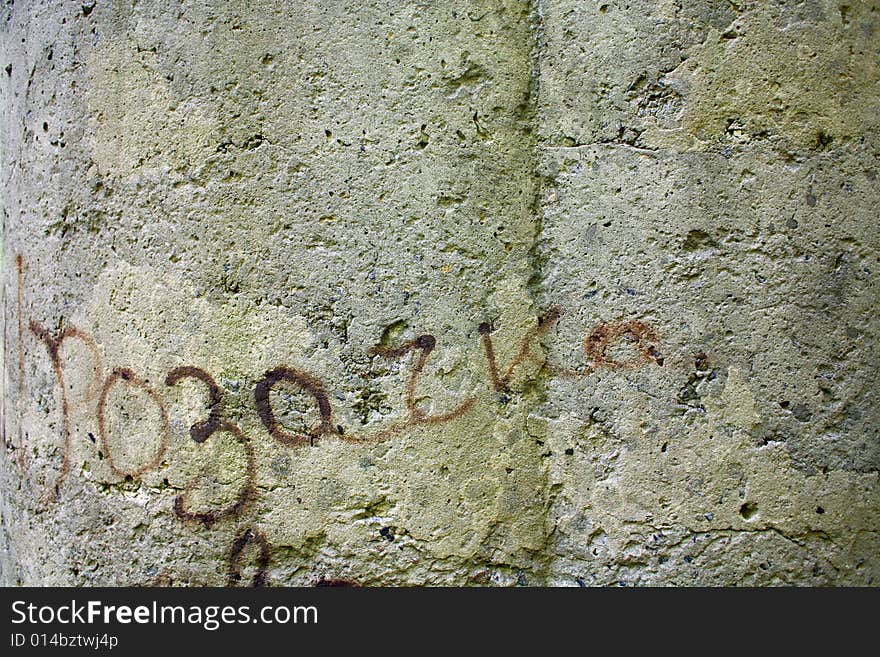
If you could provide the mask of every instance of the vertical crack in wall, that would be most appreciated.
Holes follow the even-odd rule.
[[[531,317],[542,317],[554,302],[547,297],[544,285],[547,255],[543,241],[543,210],[542,206],[543,178],[540,171],[541,161],[540,65],[543,42],[541,19],[542,0],[526,0],[523,10],[527,27],[522,53],[528,64],[523,68],[528,76],[527,97],[523,105],[516,109],[518,119],[521,123],[522,148],[528,151],[528,173],[523,175],[530,183],[530,198],[527,209],[531,231],[524,258],[527,266],[526,290],[531,303],[529,313]],[[533,450],[536,481],[540,481],[540,501],[541,543],[528,551],[528,566],[519,571],[518,582],[522,584],[545,584],[548,575],[550,563],[547,546],[555,529],[549,524],[549,512],[555,492],[551,489],[548,458],[550,453],[545,434],[541,429],[540,419],[535,427],[532,422],[546,403],[550,374],[545,368],[530,373],[528,380],[523,384],[521,414],[522,429]]]
[[[543,218],[542,213],[542,177],[539,171],[541,157],[540,148],[540,58],[543,47],[541,23],[542,0],[529,0],[530,68],[531,75],[529,89],[530,148],[532,152],[532,174],[533,183],[531,213],[534,230],[531,245],[528,252],[528,258],[531,268],[531,274],[527,284],[537,304],[537,312],[544,311],[540,306],[544,301],[543,279],[546,256],[542,251]]]
[[[529,0],[529,55],[530,63],[529,100],[530,126],[529,137],[531,153],[532,200],[530,209],[533,228],[532,240],[527,256],[530,269],[530,274],[527,285],[533,300],[535,314],[541,316],[547,309],[544,285],[546,254],[543,249],[542,177],[539,170],[541,160],[540,129],[540,59],[542,48],[541,14],[542,0]],[[543,544],[535,553],[536,560],[534,576],[540,584],[545,584],[551,563],[546,550],[554,529],[549,526],[549,511],[552,506],[553,492],[550,485],[549,466],[546,457],[548,450],[540,449],[539,454],[540,462],[536,465],[541,469],[543,486],[542,494],[543,508]],[[546,370],[542,369],[537,372],[531,401],[532,405],[526,415],[527,433],[532,434],[529,430],[529,414],[546,403],[546,391],[549,381]],[[546,436],[533,436],[540,448]]]
[[[532,167],[531,174],[533,182],[531,212],[533,231],[532,240],[527,256],[530,268],[530,275],[527,285],[533,301],[535,314],[541,317],[555,304],[555,300],[548,298],[545,287],[546,270],[548,255],[544,241],[543,200],[544,177],[541,168],[543,159],[541,97],[541,60],[545,47],[542,18],[544,5],[543,0],[529,0],[529,47],[530,69],[529,99],[530,127],[529,136]],[[536,566],[534,574],[541,585],[546,585],[550,572],[551,557],[549,548],[555,529],[550,513],[555,497],[559,492],[559,487],[551,484],[548,458],[550,451],[549,446],[541,451],[541,461],[539,465],[543,474],[543,545],[536,553]],[[539,411],[547,402],[547,391],[551,376],[548,370],[542,367],[536,374],[530,412]],[[543,443],[547,438],[546,432],[538,432],[542,435],[535,436],[536,441]],[[527,431],[529,418],[527,414]]]

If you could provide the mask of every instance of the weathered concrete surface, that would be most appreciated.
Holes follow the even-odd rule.
[[[336,579],[368,584],[875,584],[880,573],[880,444],[877,393],[878,162],[880,3],[671,1],[368,3],[222,3],[19,2],[2,8],[2,164],[4,339],[1,580],[8,584],[309,584]]]

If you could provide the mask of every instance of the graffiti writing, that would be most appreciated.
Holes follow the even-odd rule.
[[[35,321],[29,323],[30,332],[48,353],[60,395],[62,459],[47,502],[57,499],[71,467],[72,438],[70,422],[71,406],[61,351],[66,341],[77,341],[86,346],[94,362],[94,375],[78,404],[87,406],[97,400],[94,410],[101,454],[114,474],[132,481],[161,466],[168,456],[170,443],[169,417],[161,392],[127,366],[115,366],[105,378],[100,347],[88,333],[69,324],[54,334]],[[419,389],[427,365],[437,348],[437,339],[427,333],[396,346],[377,345],[367,350],[369,356],[396,362],[412,356],[402,398],[405,417],[372,433],[357,434],[336,423],[332,400],[323,381],[308,371],[281,364],[265,372],[253,387],[253,401],[261,423],[274,441],[287,448],[309,448],[328,437],[355,444],[381,442],[419,425],[438,425],[458,419],[472,410],[480,399],[476,392],[457,402],[453,408],[441,412],[427,411],[419,405]],[[527,361],[553,375],[585,376],[601,368],[618,369],[653,363],[663,366],[657,331],[641,320],[598,324],[584,337],[583,348],[589,365],[576,371],[550,363],[537,347],[562,317],[562,310],[554,306],[538,317],[523,334],[509,363],[501,365],[493,339],[495,328],[488,322],[480,323],[477,330],[484,355],[490,389],[505,396],[512,394],[512,384],[518,369]],[[257,460],[251,439],[225,416],[222,390],[207,370],[190,364],[174,367],[164,379],[166,390],[189,378],[201,384],[206,391],[205,415],[189,427],[189,439],[201,446],[220,433],[232,438],[242,451],[245,477],[233,499],[220,508],[202,509],[193,506],[193,494],[206,475],[205,471],[189,481],[172,502],[173,513],[179,520],[209,527],[240,516],[256,497]],[[155,446],[147,445],[140,457],[121,459],[118,438],[114,439],[108,419],[111,395],[139,395],[157,412],[159,432]],[[256,550],[257,570],[250,583],[253,587],[265,585],[270,556],[269,542],[261,532],[252,527],[235,536],[229,556],[228,585],[240,583],[244,552]],[[272,401],[273,390],[292,387],[303,393],[316,412],[316,422],[297,433],[283,426]],[[23,397],[24,366],[22,289],[24,278],[24,260],[18,255],[19,365],[19,397]],[[334,580],[322,580],[324,586],[333,585]]]
[[[62,457],[62,463],[53,488],[53,493],[57,498],[61,485],[67,476],[70,468],[71,435],[70,426],[70,405],[60,352],[65,340],[72,339],[79,340],[89,348],[93,355],[96,364],[95,375],[92,382],[87,389],[86,400],[90,399],[94,393],[95,386],[100,383],[101,377],[100,355],[97,345],[91,336],[73,326],[68,326],[59,335],[54,336],[46,329],[37,323],[32,321],[29,325],[30,330],[45,347],[50,357],[54,374],[60,391],[62,414],[62,436],[63,440]]]
[[[104,384],[98,404],[97,413],[99,435],[105,456],[112,471],[118,475],[125,477],[137,477],[157,467],[162,461],[168,446],[169,438],[168,416],[162,399],[159,395],[147,382],[140,378],[129,368],[118,368],[113,371]],[[161,424],[161,432],[158,446],[152,459],[138,467],[126,470],[119,466],[115,460],[110,445],[107,427],[106,408],[109,395],[112,387],[117,384],[123,384],[131,386],[144,392],[154,403],[159,412]]]
[[[266,573],[270,559],[270,552],[268,542],[262,533],[254,529],[248,529],[234,540],[230,553],[230,560],[227,578],[227,586],[235,586],[242,580],[241,567],[242,556],[247,546],[252,545],[258,550],[257,561],[257,569],[251,581],[251,587],[263,587],[266,581]]]
[[[209,416],[207,420],[193,424],[190,429],[190,435],[193,441],[200,443],[205,441],[217,430],[221,423],[222,407],[222,401],[220,389],[212,377],[203,369],[192,366],[182,366],[171,371],[167,376],[165,382],[166,386],[172,387],[184,378],[193,378],[203,382],[208,389],[209,397],[208,405],[209,409]]]
[[[519,351],[504,372],[500,375],[491,336],[493,329],[490,323],[486,322],[479,324],[478,331],[482,340],[491,380],[496,391],[501,392],[509,392],[508,388],[515,369],[528,359],[541,364],[540,358],[533,353],[534,342],[548,332],[559,319],[561,315],[561,310],[554,306],[549,309],[546,314],[537,318],[536,325],[530,329],[522,339]]]
[[[313,445],[321,435],[339,433],[333,425],[331,405],[324,385],[312,375],[293,368],[282,366],[269,371],[254,389],[254,394],[257,410],[262,422],[272,437],[285,446]],[[273,387],[281,381],[285,381],[298,385],[313,397],[318,407],[320,417],[319,424],[306,435],[297,435],[286,432],[277,420],[271,407],[270,394]]]
[[[224,432],[232,435],[245,449],[247,459],[246,474],[246,483],[241,489],[234,503],[225,508],[212,511],[192,511],[187,509],[187,495],[193,488],[198,479],[188,482],[185,492],[177,496],[174,501],[174,512],[178,518],[200,522],[209,527],[214,523],[229,517],[239,515],[254,495],[254,484],[256,476],[256,460],[254,450],[248,438],[237,426],[222,419],[222,398],[219,386],[205,370],[192,366],[183,366],[175,369],[167,375],[165,382],[168,387],[173,386],[182,379],[189,377],[203,382],[208,389],[209,395],[208,403],[209,415],[207,420],[194,423],[190,428],[190,436],[193,441],[199,444],[206,442],[215,433]]]

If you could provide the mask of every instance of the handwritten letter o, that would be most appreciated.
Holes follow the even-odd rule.
[[[133,371],[127,368],[118,368],[107,378],[102,390],[97,409],[99,433],[104,454],[112,471],[118,475],[136,477],[156,467],[161,463],[167,449],[169,428],[167,412],[161,399],[154,389],[145,381],[136,376]],[[158,446],[151,460],[137,468],[126,470],[120,467],[115,461],[109,444],[106,417],[106,407],[111,389],[116,383],[128,385],[144,392],[155,404],[159,412],[161,432]]]

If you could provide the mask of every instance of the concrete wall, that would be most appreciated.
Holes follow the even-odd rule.
[[[448,585],[875,584],[880,580],[880,411],[877,404],[880,96],[880,3],[839,1],[581,0],[409,2],[16,1],[0,8],[4,337],[1,581],[10,584]]]

